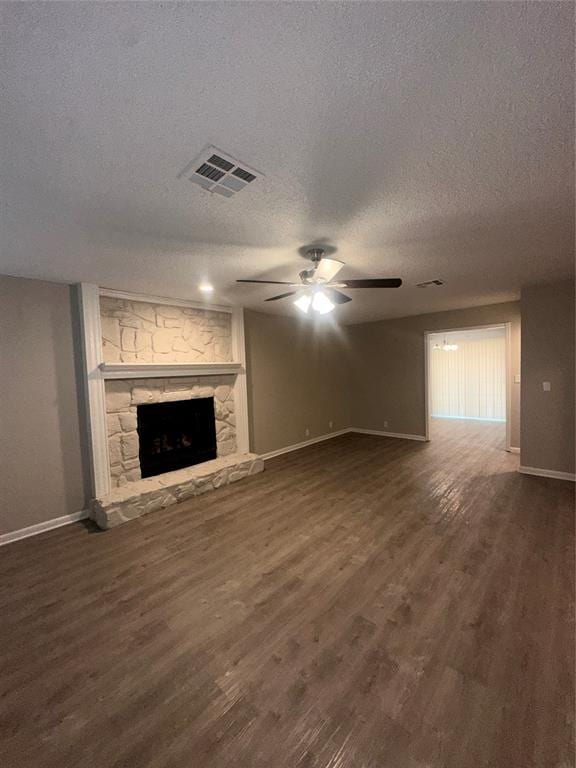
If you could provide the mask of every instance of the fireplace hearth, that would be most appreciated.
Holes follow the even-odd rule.
[[[138,405],[137,410],[137,428],[139,439],[139,455],[141,474],[143,478],[149,477],[177,470],[217,458],[216,424],[213,397],[203,397],[177,401]]]

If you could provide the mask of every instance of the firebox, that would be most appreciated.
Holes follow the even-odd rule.
[[[137,408],[137,427],[139,438],[139,456],[142,478],[148,477],[180,469],[216,458],[217,450],[214,405],[214,397],[207,397],[171,402],[140,405]]]

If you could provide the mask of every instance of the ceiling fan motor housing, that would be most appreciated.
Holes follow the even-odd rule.
[[[314,247],[307,250],[306,255],[309,260],[314,264],[311,268],[302,271],[298,274],[305,285],[309,285],[321,281],[317,276],[314,280],[317,268],[325,253],[324,249]]]
[[[315,272],[315,267],[308,269],[304,270],[299,273],[299,276],[303,283],[306,285],[312,284]]]

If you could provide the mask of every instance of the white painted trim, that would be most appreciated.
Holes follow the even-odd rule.
[[[512,381],[511,342],[511,322],[504,323],[505,331],[505,356],[506,378],[505,384],[506,390],[506,450],[510,452],[511,444],[511,422],[512,400]]]
[[[224,305],[211,304],[207,302],[202,302],[176,299],[172,299],[168,297],[146,295],[148,294],[133,293],[111,289],[104,288],[100,288],[98,293],[102,296],[140,302],[166,305],[221,312],[231,313],[235,310],[232,306]]]
[[[193,376],[208,376],[232,374],[238,374],[243,366],[238,362],[216,363],[183,363],[167,364],[161,363],[157,364],[143,363],[120,363],[116,364],[102,363],[100,366],[104,379],[124,379]]]
[[[83,283],[78,286],[81,321],[83,366],[89,440],[92,486],[93,496],[98,498],[108,494],[111,486],[110,482],[105,393],[105,382],[100,366],[102,362],[102,336],[100,318],[99,288],[95,285]]]
[[[87,518],[89,513],[85,510],[63,516],[29,526],[25,528],[3,534],[0,535],[0,547],[16,541],[37,535],[41,533],[67,525]]]
[[[521,448],[512,446],[507,449],[509,453],[520,454],[520,449]]]
[[[576,482],[576,474],[565,472],[525,466],[520,466],[518,471],[523,474],[542,477]]]
[[[300,443],[290,445],[264,454],[260,454],[260,457],[265,461],[283,454],[299,450],[314,444],[325,441],[338,436],[349,433],[354,430],[347,428],[341,430],[309,439]]]
[[[437,334],[441,335],[451,333],[462,331],[489,330],[495,330],[502,329],[508,321],[501,321],[503,322],[482,325],[464,326],[455,327],[426,331],[430,334]]]
[[[355,433],[402,439],[426,442],[428,438],[424,435],[416,435],[399,433],[359,428],[352,428],[348,431]]]
[[[431,411],[430,400],[430,373],[429,332],[424,332],[425,363],[424,376],[424,388],[425,426],[425,438],[428,443],[430,440],[430,415]]]
[[[234,397],[235,407],[237,452],[248,453],[250,448],[247,381],[244,316],[243,308],[235,308],[232,314],[232,354],[234,359],[238,361],[239,366],[234,384]]]

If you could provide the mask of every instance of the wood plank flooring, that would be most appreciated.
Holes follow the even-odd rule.
[[[446,445],[450,443],[473,442],[474,446],[483,449],[488,448],[506,450],[506,423],[493,421],[477,421],[465,419],[441,418],[432,417],[430,421],[430,439],[435,443],[438,439]]]
[[[573,765],[572,716],[574,709],[573,614],[573,485],[517,474],[518,457],[501,450],[492,425],[434,423],[431,444],[351,434],[269,461],[263,474],[103,534],[80,523],[0,549],[0,764],[5,768],[565,768]]]

